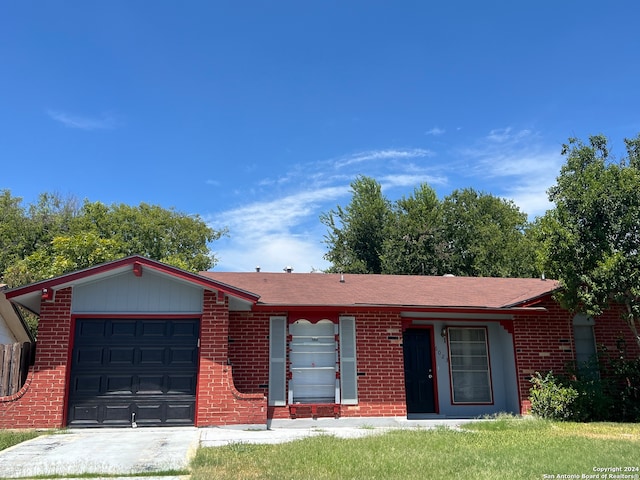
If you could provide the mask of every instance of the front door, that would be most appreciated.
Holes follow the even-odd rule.
[[[407,414],[418,414],[435,413],[434,378],[432,359],[431,329],[407,329],[403,335],[404,365],[407,410]]]

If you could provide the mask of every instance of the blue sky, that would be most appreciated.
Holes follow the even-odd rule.
[[[640,134],[640,38],[637,27],[640,5],[637,1],[441,2],[419,1],[118,1],[4,1],[0,5],[0,187],[31,204],[44,191],[108,204],[145,202],[200,216],[215,228],[229,227],[229,237],[211,245],[220,260],[215,269],[279,271],[289,264],[298,272],[327,267],[320,214],[350,201],[349,184],[358,174],[376,177],[390,200],[409,195],[422,182],[427,182],[443,197],[457,188],[471,187],[510,199],[533,218],[548,209],[545,191],[553,184],[562,164],[561,145],[570,137],[602,133],[611,138],[614,156],[624,155],[623,138]]]

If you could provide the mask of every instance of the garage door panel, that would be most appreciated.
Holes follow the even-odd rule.
[[[199,329],[199,319],[176,320],[136,319],[77,319],[70,379],[68,419],[71,426],[130,426],[134,412],[137,424],[160,425],[192,425],[194,420],[198,354],[197,344]]]
[[[183,348],[177,347],[170,350],[169,365],[174,366],[178,366],[188,364],[192,364],[197,363],[197,358],[198,352],[196,347],[187,347]]]
[[[71,413],[76,422],[81,422],[85,424],[92,425],[99,425],[98,415],[99,416],[99,405],[77,405],[72,408]]]
[[[107,361],[107,365],[115,365],[119,366],[124,365],[130,365],[134,363],[135,359],[135,348],[133,347],[115,348],[113,347],[108,349]]]
[[[198,324],[180,323],[176,322],[172,324],[173,332],[172,336],[177,339],[178,338],[191,338],[198,335]]]
[[[164,375],[140,375],[139,378],[139,384],[137,394],[141,395],[156,394],[162,394],[166,392],[166,384]]]
[[[98,345],[93,347],[87,347],[77,350],[74,356],[73,360],[76,366],[80,368],[85,367],[89,368],[95,368],[103,363],[103,357],[102,357],[104,349]]]
[[[98,375],[77,375],[71,385],[71,393],[77,395],[93,395],[97,392],[101,392],[102,388],[102,376]]]
[[[136,388],[134,384],[135,378],[128,375],[118,375],[112,374],[112,375],[103,375],[104,381],[101,383],[105,385],[104,391],[95,392],[98,395],[102,394],[109,395],[114,395],[118,394],[125,395],[130,395],[134,393]]]
[[[170,375],[167,380],[168,380],[167,394],[195,394],[196,389],[196,385],[195,378],[191,376],[183,375]]]
[[[160,337],[166,337],[168,333],[166,332],[168,325],[166,321],[161,321],[157,322],[151,321],[147,321],[142,326],[142,335],[149,337],[151,336]]]
[[[161,366],[167,364],[166,355],[167,348],[163,347],[141,347],[139,350],[140,354],[139,361],[140,365],[145,366]]]
[[[132,421],[133,406],[131,402],[119,404],[103,404],[99,406],[99,422],[107,426],[130,426]]]
[[[134,320],[125,321],[127,320],[119,321],[110,321],[109,324],[110,337],[117,339],[118,338],[127,338],[131,339],[136,337],[136,332],[137,322]]]

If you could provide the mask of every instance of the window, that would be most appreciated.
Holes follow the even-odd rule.
[[[573,327],[575,347],[575,356],[578,373],[588,376],[597,375],[597,367],[596,346],[593,328],[594,322],[593,318],[584,314],[577,314],[573,320]]]
[[[338,403],[336,399],[337,389],[337,380],[336,375],[338,359],[336,344],[336,331],[334,323],[328,320],[322,320],[316,323],[312,323],[306,320],[298,320],[289,325],[290,342],[289,347],[289,355],[291,376],[289,383],[289,403]]]
[[[449,348],[449,359],[452,388],[452,403],[492,403],[492,392],[486,328],[466,328],[451,327],[447,328]]]
[[[303,318],[288,325],[286,317],[271,317],[270,327],[269,405],[281,406],[298,403],[331,403],[358,404],[355,335],[355,317],[341,317],[338,324],[326,319],[313,323]]]

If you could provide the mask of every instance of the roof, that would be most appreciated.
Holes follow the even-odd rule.
[[[207,290],[220,291],[238,300],[242,303],[254,303],[259,299],[258,295],[204,276],[190,272],[153,260],[140,256],[136,255],[58,276],[6,291],[6,297],[13,302],[21,305],[39,315],[41,298],[47,292],[98,280],[130,270],[139,269],[140,274],[146,267],[156,272],[176,280],[198,285]]]
[[[204,276],[260,295],[258,305],[309,306],[317,305],[334,306],[403,306],[500,309],[526,307],[559,288],[559,282],[552,280],[512,278],[396,275],[300,273],[225,272],[201,272]]]
[[[5,295],[5,291],[7,290],[7,286],[3,284],[0,284],[0,321],[3,321],[15,339],[19,342],[32,342],[34,341],[33,337],[26,324],[22,316],[15,306],[8,301]]]

